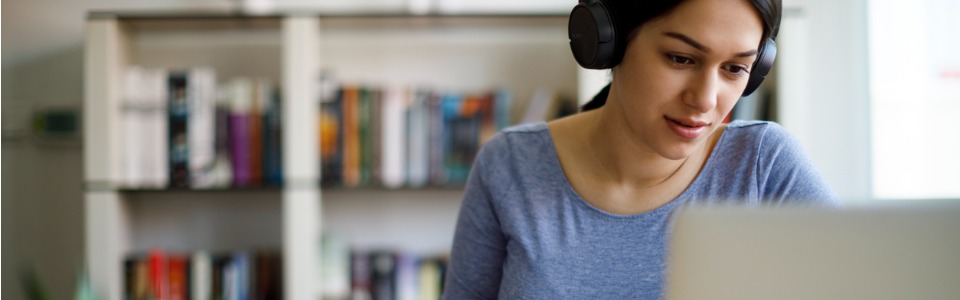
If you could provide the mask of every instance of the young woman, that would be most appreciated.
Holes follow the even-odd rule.
[[[839,206],[839,201],[795,141],[780,126],[770,122],[722,122],[747,87],[758,56],[780,22],[780,0],[595,1],[581,1],[580,5],[600,5],[610,12],[620,43],[613,57],[599,67],[612,67],[612,83],[578,114],[555,121],[509,128],[485,144],[474,164],[458,220],[443,299],[650,299],[662,297],[670,214],[682,205],[696,203],[740,203],[750,205],[794,203]]]

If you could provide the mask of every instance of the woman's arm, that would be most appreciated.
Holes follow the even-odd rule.
[[[502,265],[505,258],[506,239],[502,232],[492,200],[490,189],[484,182],[486,160],[491,159],[489,146],[493,143],[488,143],[477,157],[466,185],[464,196],[456,227],[451,256],[445,280],[442,299],[495,299],[498,295],[502,272]]]

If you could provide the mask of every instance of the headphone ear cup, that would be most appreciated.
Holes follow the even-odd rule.
[[[767,38],[757,55],[757,58],[751,70],[748,83],[742,95],[743,96],[747,96],[753,93],[761,84],[771,69],[777,53],[777,47],[775,42],[773,39]]]
[[[568,24],[568,32],[571,50],[578,64],[585,68],[592,69],[605,69],[613,67],[620,60],[616,57],[617,37],[616,27],[608,10],[602,1],[596,0],[581,1],[571,12]]]

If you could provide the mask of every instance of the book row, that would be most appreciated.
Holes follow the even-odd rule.
[[[322,91],[319,122],[321,174],[321,184],[351,187],[377,185],[389,187],[421,187],[427,185],[461,185],[466,181],[472,162],[483,143],[509,124],[512,96],[509,90],[502,89],[476,93],[447,92],[424,88],[390,87],[377,87],[361,85],[337,85]]]
[[[129,300],[160,299],[180,300],[185,299],[222,299],[226,300],[241,299],[283,299],[282,259],[279,252],[238,252],[212,255],[204,252],[196,252],[191,254],[177,253],[166,253],[161,250],[155,249],[145,254],[129,256],[124,262],[124,298]]]
[[[120,112],[120,187],[139,189],[185,188],[214,188],[247,187],[282,184],[281,137],[282,139],[280,96],[269,80],[257,78],[236,78],[219,83],[216,72],[210,68],[196,67],[185,70],[171,70],[130,66],[124,74],[124,87]]]
[[[281,95],[269,80],[260,78],[234,78],[220,82],[214,69],[203,67],[175,70],[131,66],[125,71],[123,95],[119,113],[121,188],[138,189],[190,188],[199,189],[219,189],[283,185],[282,143],[283,137]],[[319,85],[318,129],[321,185],[355,187],[361,186],[414,187],[447,185],[460,186],[466,181],[472,163],[482,144],[499,131],[512,124],[513,94],[508,88],[468,93],[427,88],[341,84],[322,78]],[[572,112],[568,101],[541,87],[527,104],[519,123],[546,121]]]
[[[264,299],[283,299],[283,257],[276,251],[247,252],[243,251],[215,254],[199,251],[191,253],[171,252],[155,249],[145,253],[128,256],[124,261],[124,299],[133,300],[156,299],[221,299],[225,300]],[[328,252],[323,253],[321,282],[316,283],[322,288],[323,299],[435,300],[439,299],[442,293],[447,260],[446,256],[423,256],[387,250],[374,251],[350,250],[337,251],[327,247]]]
[[[421,255],[392,250],[349,249],[343,240],[333,235],[325,235],[322,242],[322,285],[322,295],[324,299],[433,300],[439,299],[442,294],[448,259],[446,255]]]

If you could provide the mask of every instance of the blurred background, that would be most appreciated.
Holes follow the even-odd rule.
[[[439,288],[419,284],[441,278],[466,173],[477,148],[492,133],[508,125],[552,119],[569,113],[603,86],[608,73],[580,70],[568,52],[565,17],[576,1],[381,0],[115,1],[16,0],[5,2],[2,18],[2,153],[3,297],[64,299],[86,294],[115,299],[155,282],[137,275],[162,263],[167,273],[186,272],[182,266],[205,260],[210,269],[245,275],[256,298],[346,297],[358,291],[390,290],[396,298],[429,297]],[[797,137],[837,193],[850,205],[895,201],[960,199],[960,89],[960,1],[826,0],[786,0],[773,73],[755,95],[742,99],[730,118],[776,120]],[[176,160],[182,149],[168,147],[167,125],[194,126],[163,108],[175,85],[191,97],[207,99],[194,111],[205,111],[198,130],[210,133],[187,141],[208,167]],[[180,285],[165,281],[167,291]]]

